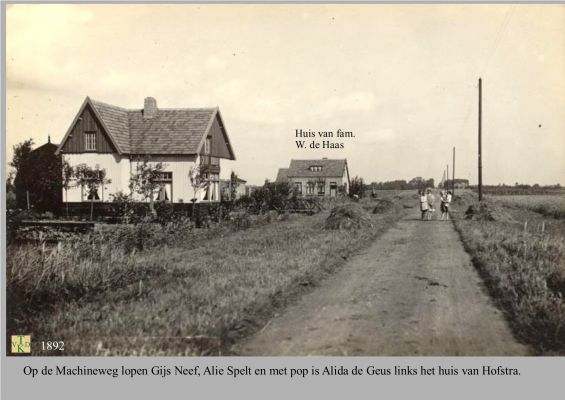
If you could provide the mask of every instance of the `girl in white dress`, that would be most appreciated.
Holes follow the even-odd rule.
[[[429,220],[431,220],[434,212],[435,212],[434,204],[435,200],[435,196],[433,195],[432,191],[429,187],[427,190],[427,201],[428,205],[427,218]]]
[[[428,200],[424,190],[419,190],[418,192],[420,204],[421,214],[421,220],[425,220],[429,208],[428,205]]]

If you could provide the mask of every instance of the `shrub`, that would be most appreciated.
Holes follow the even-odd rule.
[[[372,223],[368,214],[359,204],[353,203],[337,206],[332,209],[326,220],[325,229],[358,229],[362,227],[372,227]]]
[[[6,209],[8,210],[12,210],[17,208],[17,202],[15,193],[12,191],[7,191],[6,194]]]
[[[267,180],[262,188],[256,190],[249,196],[243,196],[235,202],[235,205],[248,211],[254,213],[263,213],[271,210],[282,211],[290,209],[297,199],[297,193],[292,187],[290,183],[284,182],[268,182]]]
[[[117,218],[122,222],[127,223],[133,219],[135,211],[134,208],[134,203],[132,199],[131,195],[127,194],[122,191],[120,191],[114,194],[110,194],[112,201],[112,209]]]
[[[364,196],[365,186],[362,178],[356,176],[352,179],[350,183],[349,196],[353,198],[355,195],[359,198],[363,198]]]
[[[490,203],[484,202],[480,202],[472,204],[466,210],[464,218],[468,220],[487,221],[515,222],[514,218],[506,211],[501,206],[494,204]]]
[[[385,212],[392,208],[393,204],[393,202],[389,200],[383,199],[382,200],[378,200],[372,211],[373,214],[380,214]]]
[[[229,226],[234,230],[243,230],[248,229],[251,225],[251,219],[247,211],[241,211],[239,212],[234,212],[230,213],[229,222]]]
[[[8,245],[17,238],[17,234],[23,220],[37,220],[41,218],[41,215],[33,209],[25,210],[21,210],[8,210],[6,213],[6,241]]]
[[[167,223],[172,222],[176,217],[174,210],[173,204],[169,202],[165,202],[161,201],[154,204],[154,207],[156,215],[156,222],[163,225]]]

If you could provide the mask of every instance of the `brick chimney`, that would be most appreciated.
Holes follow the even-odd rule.
[[[152,118],[156,116],[157,112],[157,102],[155,98],[151,97],[148,97],[144,99],[144,107],[143,114],[144,118]]]

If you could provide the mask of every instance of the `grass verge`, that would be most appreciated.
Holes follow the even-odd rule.
[[[187,246],[182,245],[182,238],[141,251],[129,251],[115,243],[82,242],[50,248],[27,245],[10,248],[8,256],[8,292],[9,300],[8,332],[32,333],[34,340],[65,340],[65,355],[223,355],[236,340],[251,333],[267,321],[274,312],[318,284],[350,257],[369,244],[398,219],[397,209],[392,209],[381,214],[371,215],[372,225],[346,231],[323,229],[327,213],[258,225],[239,231],[220,229],[205,240],[194,241],[187,237]]]
[[[473,261],[480,273],[492,297],[500,308],[504,310],[517,337],[534,348],[539,354],[546,355],[565,354],[565,244],[562,233],[563,221],[549,221],[540,215],[527,214],[523,210],[508,208],[507,212],[512,213],[519,222],[515,223],[496,221],[476,221],[458,220],[454,222],[467,251],[471,254]],[[543,226],[548,223],[548,229],[540,230],[536,227]],[[529,219],[529,225],[523,221],[524,217]]]

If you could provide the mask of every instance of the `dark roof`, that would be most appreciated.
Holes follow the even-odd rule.
[[[303,160],[296,160],[292,159],[287,172],[287,177],[342,177],[346,171],[347,165],[347,159],[325,159]],[[322,167],[321,171],[311,171],[309,168],[313,166],[320,166]]]
[[[196,154],[200,144],[215,116],[217,109],[212,108],[202,109],[159,109],[156,116],[150,119],[144,118],[141,110],[128,111],[131,149],[136,153],[159,154]]]
[[[123,153],[132,153],[130,143],[129,118],[127,110],[122,108],[97,101],[91,99],[91,104],[98,113],[109,133],[117,143]]]
[[[283,182],[287,181],[288,177],[288,168],[279,168],[276,179],[276,182]]]
[[[87,98],[79,114],[86,104],[90,104],[110,136],[119,153],[132,154],[197,154],[204,137],[208,132],[215,118],[221,118],[218,108],[199,108],[157,109],[156,115],[151,118],[144,118],[142,109],[127,109]],[[231,147],[222,123],[221,128],[225,136],[231,153]],[[61,144],[66,141],[67,134]]]
[[[42,145],[31,151],[31,153],[38,153],[42,152],[53,153],[57,150],[58,146],[59,145],[49,142]]]
[[[237,176],[237,181],[239,184],[243,184],[247,183],[247,181],[238,177]],[[230,183],[231,179],[220,179],[220,182],[228,184]]]

